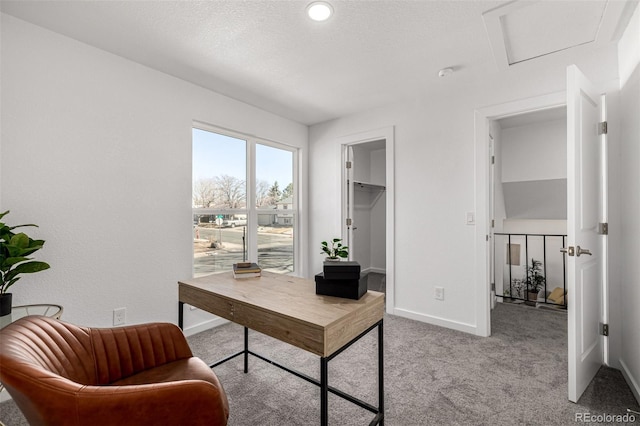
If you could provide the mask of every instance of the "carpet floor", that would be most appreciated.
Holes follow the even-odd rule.
[[[564,313],[499,303],[492,313],[493,336],[484,338],[387,314],[384,327],[385,371],[385,424],[403,426],[436,425],[562,425],[576,424],[576,415],[625,414],[627,409],[640,411],[638,404],[619,371],[603,366],[577,405],[567,400],[567,319]],[[319,392],[318,387],[251,356],[249,374],[242,374],[243,360],[239,357],[215,368],[216,372],[228,395],[230,406],[230,426],[251,425],[310,425],[319,423]],[[329,363],[329,381],[331,385],[375,405],[377,398],[377,335],[373,331]],[[319,357],[250,330],[250,349],[313,377],[319,376]],[[196,355],[210,362],[242,349],[242,326],[227,324],[189,337],[189,342]],[[329,400],[329,424],[334,425],[366,425],[374,416],[370,413],[330,393]],[[13,402],[0,403],[0,419],[6,426],[21,426],[27,424]],[[636,415],[636,424],[640,424],[640,415]]]

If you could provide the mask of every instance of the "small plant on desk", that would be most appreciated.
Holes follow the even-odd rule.
[[[342,239],[338,238],[332,239],[330,244],[326,241],[321,242],[322,253],[327,254],[327,260],[338,260],[341,258],[348,258],[348,247],[342,244]]]

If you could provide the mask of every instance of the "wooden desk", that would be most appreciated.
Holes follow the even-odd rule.
[[[248,370],[248,354],[253,355],[319,386],[321,390],[321,425],[328,424],[328,391],[338,395],[376,414],[371,424],[383,424],[384,419],[383,388],[383,333],[384,293],[369,291],[359,300],[339,298],[315,294],[315,282],[304,279],[262,271],[262,277],[254,278],[234,279],[231,272],[215,274],[179,282],[179,326],[183,326],[183,305],[186,303],[244,326],[245,330],[245,349],[211,365],[213,367],[240,355],[245,356],[245,374]],[[378,328],[378,377],[379,395],[378,408],[328,385],[328,362],[374,328]],[[320,356],[320,381],[276,363],[248,349],[248,328],[252,329],[308,351]]]

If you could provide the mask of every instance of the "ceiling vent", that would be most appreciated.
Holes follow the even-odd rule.
[[[576,1],[531,1],[521,0],[511,2],[483,13],[483,18],[496,61],[500,67],[506,67],[558,52],[589,44],[595,46],[605,44],[613,40],[621,17],[624,11],[625,2],[610,0]]]

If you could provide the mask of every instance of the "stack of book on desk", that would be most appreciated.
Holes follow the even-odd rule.
[[[248,262],[240,262],[233,265],[233,274],[234,278],[244,278],[261,277],[261,269],[256,263]]]

